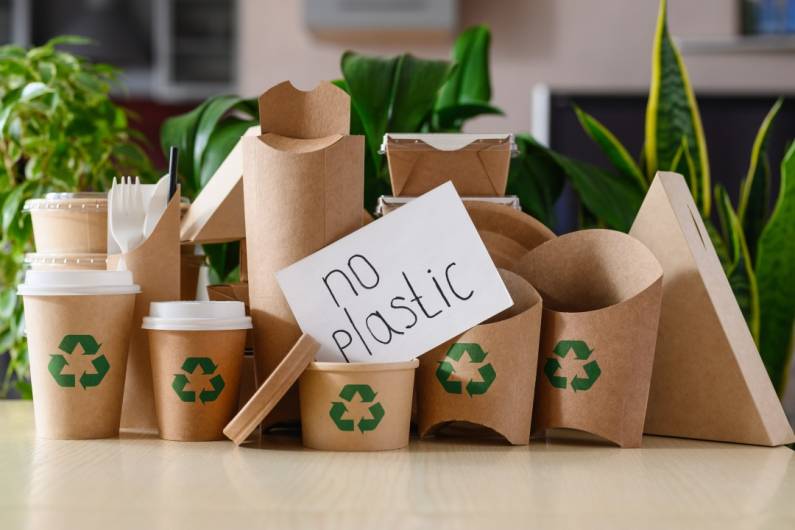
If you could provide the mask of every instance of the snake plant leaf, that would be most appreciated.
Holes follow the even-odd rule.
[[[683,60],[668,31],[667,21],[666,0],[661,0],[653,47],[651,84],[647,105],[645,129],[645,147],[647,176],[650,180],[657,170],[664,170],[670,168],[681,142],[683,136],[687,138],[688,150],[696,168],[695,180],[698,184],[694,197],[704,217],[709,217],[711,206],[711,190],[709,164],[705,139],[699,111]]]
[[[683,136],[679,147],[671,163],[670,170],[685,176],[692,196],[696,197],[699,191],[696,177],[696,171],[695,164],[690,154],[688,141],[686,136]]]
[[[458,66],[450,79],[441,90],[436,105],[436,109],[449,108],[460,104],[475,103],[488,103],[491,99],[491,88],[489,70],[489,52],[491,36],[489,28],[483,24],[469,28],[462,32],[455,41],[452,53],[452,62]]]
[[[590,138],[599,146],[615,168],[623,175],[630,179],[635,180],[641,190],[645,191],[648,187],[648,183],[640,169],[626,149],[616,137],[598,120],[575,105],[574,110],[581,125]]]
[[[718,211],[722,230],[726,235],[728,260],[724,268],[732,290],[748,325],[755,342],[759,343],[760,323],[760,310],[758,285],[742,227],[737,214],[732,205],[728,194],[723,186],[717,185],[715,189],[715,206]]]
[[[552,229],[555,223],[554,206],[562,191],[566,178],[565,174],[560,166],[529,134],[518,134],[515,139],[520,155],[511,159],[507,188],[507,193],[518,196],[523,210],[532,215]]]
[[[754,141],[748,170],[745,179],[741,182],[738,210],[738,216],[743,227],[751,256],[755,257],[758,239],[763,229],[769,213],[770,187],[771,174],[767,154],[767,145],[770,129],[783,103],[783,98],[779,98],[774,104],[765,117],[758,131]]]
[[[409,54],[400,55],[396,73],[394,96],[389,109],[388,132],[416,132],[427,121],[436,101],[440,89],[448,79],[454,67],[447,61],[419,59]],[[382,138],[378,138],[379,145]]]
[[[790,146],[782,162],[780,189],[778,199],[768,222],[760,235],[757,252],[756,267],[760,296],[761,323],[760,336],[760,352],[774,385],[781,395],[784,391],[787,370],[792,351],[792,334],[795,317],[795,281],[793,281],[793,265],[795,261],[795,190],[795,143]]]

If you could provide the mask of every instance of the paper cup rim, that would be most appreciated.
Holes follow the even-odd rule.
[[[330,372],[340,372],[345,373],[360,372],[358,373],[415,370],[419,365],[419,360],[416,358],[408,361],[386,362],[356,362],[352,363],[340,362],[332,362],[318,361],[310,363],[305,371]]]
[[[128,271],[84,270],[28,270],[25,274],[24,282],[18,285],[17,291],[20,296],[72,296],[137,294],[141,291],[140,286],[134,283],[132,273]]]

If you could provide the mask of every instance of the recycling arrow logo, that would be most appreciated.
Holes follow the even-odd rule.
[[[181,368],[185,373],[181,373],[175,374],[172,383],[172,388],[180,399],[184,402],[196,402],[196,392],[191,390],[184,390],[189,382],[188,378],[186,374],[192,374],[200,367],[204,375],[211,375],[216,371],[217,367],[209,357],[187,357],[183,363]],[[209,382],[212,387],[211,389],[202,389],[199,393],[199,399],[203,405],[204,403],[215,401],[225,387],[225,383],[223,378],[219,373],[210,379]]]
[[[448,393],[457,394],[463,394],[463,382],[454,378],[455,370],[450,360],[458,362],[462,359],[464,352],[466,352],[472,364],[483,363],[487,354],[478,343],[456,343],[451,346],[444,359],[440,361],[436,372],[436,376],[441,385]],[[481,366],[477,371],[481,380],[470,379],[466,384],[466,390],[470,397],[485,394],[496,378],[496,373],[491,363]]]
[[[566,377],[557,374],[557,371],[562,368],[561,361],[554,357],[547,357],[543,370],[551,385],[556,388],[565,389],[568,383],[574,392],[589,390],[598,379],[602,372],[596,360],[592,360],[584,364],[582,368],[585,373],[585,377],[575,375],[569,384]],[[562,340],[557,343],[553,349],[553,353],[561,359],[565,359],[569,351],[573,351],[576,359],[584,361],[589,359],[593,351],[584,341],[578,340]]]
[[[52,354],[48,366],[48,370],[57,384],[62,387],[76,387],[76,374],[64,373],[64,369],[69,365],[66,355],[72,355],[79,345],[85,355],[97,355],[101,346],[92,335],[65,335],[59,345],[59,350],[64,353]],[[85,371],[79,376],[79,384],[85,389],[99,385],[109,370],[110,364],[103,353],[93,359],[91,363],[96,372],[92,373]]]
[[[362,403],[374,403],[368,407],[371,418],[361,417],[357,424],[353,418],[344,418],[348,410],[344,402],[332,402],[329,414],[332,420],[340,431],[346,431],[350,432],[354,431],[357,426],[362,434],[366,432],[375,430],[385,415],[385,411],[382,405],[378,402],[374,402],[377,393],[367,384],[348,384],[343,387],[338,396],[346,402],[352,402],[354,397],[358,394]]]

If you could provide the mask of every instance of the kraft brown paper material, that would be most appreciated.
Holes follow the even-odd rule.
[[[373,451],[399,449],[408,445],[415,370],[420,361],[415,360],[398,363],[312,363],[303,373],[299,381],[303,446],[315,449],[337,451]],[[364,398],[359,392],[347,401],[341,394],[347,385],[367,385],[376,396],[365,403]],[[335,403],[342,403],[347,409],[341,419],[353,421],[353,430],[340,430],[332,418],[332,409]],[[374,429],[369,430],[360,428],[362,419],[369,420],[376,418],[370,407],[379,406],[383,409],[383,416]]]
[[[161,218],[148,238],[126,255],[108,255],[108,270],[117,270],[122,259],[127,270],[132,271],[135,283],[142,288],[136,300],[123,404],[121,425],[123,429],[153,431],[157,428],[150,361],[149,344],[146,331],[141,328],[143,316],[148,315],[150,303],[154,301],[171,301],[180,299],[180,252],[179,231],[180,197],[178,191],[172,198]]]
[[[161,438],[179,441],[205,441],[222,439],[224,427],[237,410],[246,330],[180,331],[148,330],[149,336],[158,427]],[[210,370],[198,365],[185,369],[185,362],[191,358],[210,359],[214,369]],[[212,379],[219,376],[223,379],[223,388],[215,395]],[[183,397],[173,388],[179,385],[177,379],[181,374],[189,381],[181,389]]]
[[[530,435],[542,310],[541,297],[529,283],[510,271],[500,270],[501,276],[514,302],[512,307],[450,341],[421,356],[417,379],[418,412],[419,434],[424,437],[452,422],[466,422],[490,428],[515,445],[528,444]],[[450,393],[444,388],[439,371],[442,362],[451,362],[446,356],[453,346],[465,350],[453,373],[446,381],[460,384],[460,393]],[[487,380],[478,371],[491,364],[495,377],[484,393],[469,393],[468,382]],[[468,365],[467,350],[463,345],[479,346],[487,355],[479,364]]]
[[[258,386],[256,376],[254,357],[247,352],[243,359],[241,370],[240,385],[237,409],[238,410],[243,407],[248,400],[252,397]]]
[[[31,211],[31,217],[36,251],[40,253],[69,254],[105,254],[107,250],[107,211],[88,211],[78,208],[73,210],[65,209],[36,209]]]
[[[350,100],[344,91],[325,81],[310,92],[304,94],[286,81],[264,93],[259,100],[263,133],[260,137],[246,137],[243,141],[244,160],[245,212],[250,308],[254,326],[255,354],[259,379],[265,380],[300,336],[301,332],[275,278],[275,273],[361,227],[363,202],[364,137],[348,135]],[[293,388],[265,420],[266,427],[275,423],[298,421],[297,391]],[[312,135],[326,135],[316,139]]]
[[[624,447],[639,447],[641,443],[659,319],[662,289],[662,268],[654,256],[642,243],[623,233],[607,230],[585,230],[561,236],[541,245],[521,259],[515,270],[540,292],[544,304],[534,412],[534,432],[544,433],[548,428],[569,428],[589,432]],[[591,375],[586,366],[595,361],[601,372],[598,376]],[[565,376],[565,388],[553,387],[553,380],[559,382]],[[563,358],[555,353],[556,347],[563,352]],[[592,381],[588,389],[580,385]]]
[[[207,285],[207,291],[209,300],[214,301],[239,301],[244,303],[246,314],[250,316],[249,296],[248,283],[237,283],[235,284],[223,284]],[[247,330],[246,349],[253,349],[254,345],[253,338],[253,330]]]
[[[659,333],[645,426],[645,433],[770,446],[792,443],[795,437],[763,364],[704,225],[683,177],[675,173],[659,172],[653,182],[629,233],[646,244],[660,262],[664,270],[662,307]]]
[[[259,127],[255,126],[247,130],[192,203],[182,219],[180,230],[180,237],[183,242],[206,243],[234,241],[245,238],[245,229],[243,213],[243,138],[259,135]]]
[[[33,400],[37,437],[57,439],[84,439],[113,437],[118,436],[129,344],[136,294],[120,295],[48,296],[23,296],[33,393]],[[79,342],[69,354],[59,348],[67,335],[91,335],[99,346],[97,353],[89,356]],[[74,375],[73,386],[60,386],[48,368],[55,355],[61,355],[69,364],[58,373]],[[84,374],[98,374],[98,369],[93,362],[103,354],[108,362],[108,371],[94,387],[87,380],[85,386],[80,382]]]
[[[505,194],[511,153],[510,148],[510,136],[506,135],[504,139],[484,139],[473,142],[458,150],[440,150],[420,140],[402,140],[393,138],[387,135],[386,150],[393,195],[417,197],[451,179],[460,196],[501,196]]]

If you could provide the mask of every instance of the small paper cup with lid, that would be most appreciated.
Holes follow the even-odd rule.
[[[143,329],[148,329],[156,413],[161,439],[182,441],[206,441],[222,439],[224,427],[236,412],[240,380],[247,330],[252,327],[251,318],[246,316],[243,302],[222,301],[151,302],[149,315],[143,319]]]
[[[31,373],[36,431],[39,437],[57,439],[85,439],[114,437],[118,435],[135,296],[140,290],[129,271],[53,270],[29,270],[18,290],[23,299]]]
[[[71,254],[79,253],[96,254],[105,254],[107,250],[107,197],[105,193],[83,192],[85,193],[47,193],[44,198],[29,199],[23,209],[31,215],[36,251],[40,253]]]

